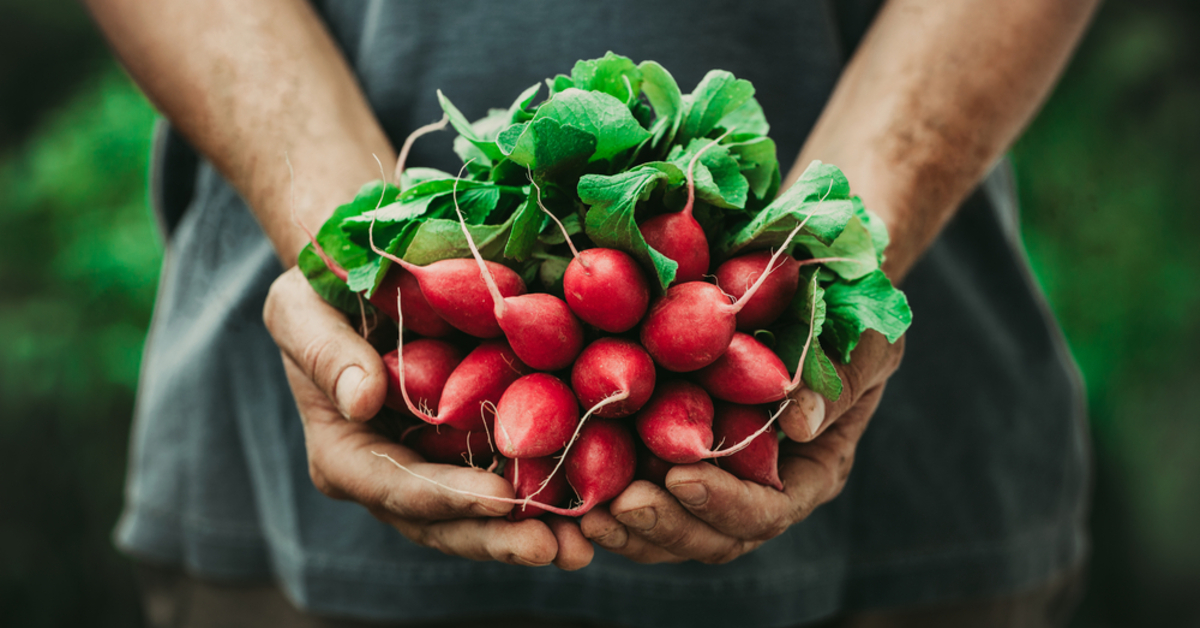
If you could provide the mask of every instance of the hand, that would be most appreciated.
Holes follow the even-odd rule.
[[[298,269],[292,268],[273,283],[264,308],[264,321],[281,350],[289,382],[303,420],[310,473],[317,490],[333,498],[355,501],[414,542],[455,556],[533,566],[553,564],[565,570],[579,569],[590,563],[594,551],[575,523],[565,518],[512,522],[502,518],[513,507],[509,504],[457,494],[411,476],[371,452],[385,453],[414,472],[456,489],[511,499],[513,486],[501,476],[478,469],[427,463],[415,452],[385,438],[365,423],[381,409],[387,386],[384,366],[378,353],[347,323],[346,318],[316,295]]]
[[[893,346],[876,332],[866,332],[848,365],[836,365],[845,387],[839,400],[831,403],[806,388],[799,390],[778,421],[789,439],[780,443],[780,475],[785,491],[738,479],[706,462],[675,466],[666,477],[667,491],[647,481],[636,481],[606,508],[595,508],[580,521],[583,534],[607,549],[640,563],[679,562],[690,559],[708,563],[724,563],[753,550],[808,516],[817,507],[838,496],[850,472],[857,443],[879,403],[886,381],[899,365],[903,350],[903,337]]]

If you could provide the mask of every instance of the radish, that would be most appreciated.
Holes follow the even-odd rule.
[[[399,266],[392,266],[379,286],[368,300],[393,321],[400,320],[396,296],[398,291],[403,294],[402,300],[405,309],[404,318],[408,329],[422,336],[437,338],[447,336],[455,329],[433,310],[422,292],[415,276]]]
[[[522,376],[530,372],[529,367],[520,361],[507,343],[501,340],[485,341],[468,354],[450,375],[443,390],[436,418],[418,414],[418,418],[434,424],[445,424],[462,430],[473,431],[487,428],[482,411],[485,406],[495,407],[507,388]],[[411,412],[413,405],[407,404]]]
[[[816,305],[815,299],[810,314],[809,331],[793,376],[789,380],[787,368],[773,351],[751,336],[741,332],[735,332],[727,351],[711,364],[696,371],[695,377],[711,395],[725,401],[749,405],[773,402],[786,398],[801,386],[804,364],[814,336]]]
[[[495,424],[497,449],[505,456],[511,458],[529,458],[547,456],[565,447],[579,423],[578,403],[569,387],[556,377],[545,373],[534,373],[522,377],[507,388],[497,404]]]
[[[420,339],[404,344],[405,358],[404,375],[410,395],[417,406],[424,409],[438,408],[445,385],[451,374],[463,359],[462,353],[454,346],[443,341],[431,339]],[[388,374],[388,389],[385,405],[402,413],[408,410],[400,387],[399,348],[386,354],[382,358]]]
[[[540,189],[530,176],[530,180],[537,191],[537,202],[540,208],[558,225],[573,255],[563,277],[563,286],[567,304],[580,319],[609,333],[622,333],[636,326],[646,311],[650,298],[649,283],[636,261],[623,251],[607,248],[593,248],[579,252],[562,222],[542,204]]]
[[[596,340],[583,350],[575,361],[571,375],[571,385],[581,404],[587,407],[595,406],[606,399],[615,398],[611,403],[594,411],[596,417],[617,418],[633,414],[647,402],[654,390],[656,374],[653,361],[643,348],[632,340],[607,337]]]
[[[467,464],[474,467],[474,456],[491,454],[492,448],[487,433],[483,431],[467,432],[446,426],[420,425],[406,434],[400,439],[430,462],[446,464]]]
[[[728,349],[736,328],[736,316],[771,276],[769,272],[763,274],[734,302],[715,285],[696,281],[674,285],[652,305],[641,327],[640,338],[643,345],[659,365],[668,370],[676,372],[694,371],[712,363]],[[792,230],[783,244],[773,255],[768,268],[774,268],[774,260],[778,258],[811,217],[811,212]]]
[[[515,272],[498,264],[485,262],[474,243],[456,197],[457,178],[454,185],[454,204],[465,238],[478,266],[494,306],[493,317],[518,356],[533,369],[549,371],[563,369],[572,363],[583,346],[583,328],[565,302],[552,295],[541,293],[512,295],[501,292],[494,277],[496,267],[503,268],[506,274],[520,281]]]
[[[503,498],[454,488],[417,473],[397,461],[388,454],[372,451],[373,455],[386,459],[395,466],[416,478],[448,491],[477,498],[525,506],[535,506],[552,513],[564,516],[575,517],[585,514],[596,506],[612,499],[621,493],[632,481],[635,471],[636,457],[633,437],[626,428],[614,421],[590,422],[579,435],[578,446],[566,456],[566,477],[569,484],[573,487],[582,503],[574,508],[566,509],[529,499]]]
[[[740,299],[765,271],[769,276],[756,294],[751,297],[737,314],[737,329],[748,332],[765,327],[776,320],[786,309],[798,289],[800,267],[805,265],[834,262],[855,262],[856,260],[843,257],[833,257],[797,260],[790,255],[785,255],[767,272],[773,256],[770,251],[763,250],[732,258],[721,264],[715,272],[716,283],[732,298]]]
[[[695,384],[682,380],[674,380],[661,385],[652,398],[635,419],[635,425],[639,435],[650,451],[667,462],[678,464],[688,464],[707,459],[731,456],[749,446],[755,437],[767,430],[786,405],[786,401],[762,430],[749,436],[743,435],[732,445],[724,449],[712,449],[714,438],[714,407],[711,399],[704,389]],[[724,443],[727,439],[722,438],[720,442]]]
[[[689,164],[687,172],[688,201],[681,211],[663,214],[645,221],[639,227],[645,241],[651,247],[678,264],[672,285],[701,280],[708,271],[710,262],[708,242],[703,229],[693,215],[695,196],[694,167],[703,153],[720,142],[731,131],[727,131],[694,155]]]
[[[778,474],[779,442],[772,422],[775,416],[769,416],[764,425],[764,409],[757,407],[737,404],[721,403],[716,406],[713,427],[716,438],[731,441],[748,441],[747,445],[738,452],[718,460],[717,465],[738,478],[783,490],[783,485]]]
[[[638,458],[635,478],[649,481],[654,484],[666,488],[666,476],[674,465],[658,457],[648,448],[643,445],[638,447]]]
[[[511,459],[504,470],[503,477],[513,484],[516,499],[522,500],[540,491],[542,494],[541,501],[554,505],[561,503],[570,493],[570,487],[564,474],[552,474],[556,469],[555,460],[551,457],[538,457],[540,458]],[[529,505],[511,510],[507,519],[514,521],[518,521],[538,516],[546,511],[537,506]],[[544,481],[547,485],[542,487]]]
[[[762,328],[776,320],[786,309],[797,291],[799,280],[800,264],[790,255],[784,255],[770,273],[759,292],[746,302],[741,311],[736,314],[737,330],[748,331]],[[715,272],[716,284],[734,299],[741,298],[753,283],[765,272],[772,257],[771,250],[762,250],[730,259],[721,264]]]

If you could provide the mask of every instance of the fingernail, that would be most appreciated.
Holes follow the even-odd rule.
[[[362,368],[353,365],[344,369],[338,379],[336,386],[336,401],[340,412],[347,419],[351,419],[350,410],[356,396],[357,391],[364,379],[365,373]]]
[[[695,507],[704,505],[707,501],[709,495],[706,486],[698,482],[687,482],[668,486],[668,490],[681,502],[689,506]]]
[[[515,554],[511,554],[509,557],[509,562],[528,567],[542,567],[547,565],[550,563],[535,563]]]
[[[810,436],[815,436],[823,423],[825,418],[825,402],[823,397],[815,392],[807,389],[800,392],[798,396],[797,402],[805,417],[806,425],[809,431]]]
[[[607,549],[618,549],[622,548],[627,544],[628,538],[627,532],[623,526],[618,526],[610,530],[603,535],[593,539],[596,543]]]
[[[622,523],[635,529],[644,531],[653,528],[657,520],[657,516],[653,507],[645,507],[617,515],[616,518]]]

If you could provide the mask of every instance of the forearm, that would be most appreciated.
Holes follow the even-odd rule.
[[[1096,5],[1098,0],[1035,0],[987,1],[891,0],[883,9],[853,57],[786,181],[793,181],[813,158],[840,166],[868,208],[883,216],[892,237],[885,270],[895,281],[904,277],[961,203],[1023,129],[1055,83]]]
[[[389,172],[395,152],[376,120],[346,62],[308,2],[293,0],[178,2],[145,2],[134,0],[84,0],[124,64],[156,106],[246,199],[285,265],[291,266],[307,238],[291,223],[288,158],[295,170],[295,202],[298,216],[315,230],[338,204],[349,199],[363,182],[379,175],[373,154],[378,155]]]

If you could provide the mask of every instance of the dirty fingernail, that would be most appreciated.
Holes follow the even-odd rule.
[[[697,482],[690,482],[669,486],[668,489],[680,502],[690,506],[701,506],[706,503],[709,495],[706,486]]]
[[[335,394],[336,402],[340,412],[345,418],[350,419],[350,410],[358,390],[364,379],[365,373],[362,368],[355,366],[349,366],[343,370],[337,381]]]
[[[593,539],[596,543],[608,549],[619,549],[624,547],[629,539],[625,527],[619,526],[610,530],[603,535]]]
[[[806,423],[810,436],[815,436],[819,430],[824,421],[826,412],[824,398],[815,392],[810,390],[805,390],[801,394],[798,404],[801,408],[806,418]]]
[[[509,558],[511,563],[529,567],[540,567],[548,565],[550,563],[535,563],[515,554],[511,554]]]
[[[648,530],[654,527],[657,520],[656,512],[653,507],[645,507],[615,516],[622,523],[635,529],[642,530]]]

